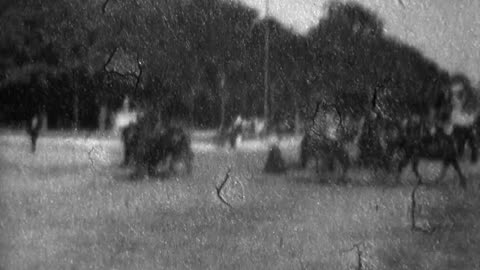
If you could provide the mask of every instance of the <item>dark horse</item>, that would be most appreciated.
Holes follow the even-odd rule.
[[[166,162],[170,157],[169,169],[170,173],[174,170],[174,166],[177,162],[184,161],[188,174],[191,174],[194,154],[191,148],[191,141],[190,137],[182,128],[169,126],[159,129],[153,128],[151,129],[144,126],[141,119],[138,123],[131,124],[124,129],[122,133],[122,137],[124,145],[124,158],[123,165],[127,165],[132,162],[137,169],[147,169],[148,175],[154,175],[157,165],[161,162]]]
[[[319,160],[321,160],[326,166],[329,171],[334,171],[335,162],[338,162],[342,168],[342,174],[339,179],[341,181],[345,181],[346,179],[347,172],[353,164],[352,159],[352,155],[356,155],[348,151],[349,146],[357,146],[366,120],[363,118],[356,122],[347,127],[341,126],[341,139],[334,139],[327,136],[321,131],[316,131],[313,128],[306,132],[301,142],[300,149],[300,164],[302,168],[305,168],[310,158],[314,158],[316,162],[316,173],[319,174]]]
[[[146,138],[147,149],[144,153],[142,160],[142,163],[147,166],[149,175],[154,174],[156,166],[162,161],[166,161],[167,158],[171,158],[169,165],[169,171],[174,172],[174,165],[178,162],[183,161],[186,167],[187,173],[191,176],[194,155],[191,146],[191,140],[187,133],[182,128],[176,127],[167,127],[163,132],[155,133]]]
[[[442,129],[438,129],[434,134],[421,134],[422,132],[415,137],[402,135],[394,146],[398,150],[404,151],[403,156],[398,166],[398,175],[397,182],[403,168],[410,162],[412,163],[412,169],[418,179],[418,183],[422,185],[422,179],[418,171],[418,165],[420,160],[423,159],[433,161],[443,161],[443,167],[441,175],[437,180],[437,181],[443,178],[449,166],[452,165],[458,174],[460,186],[466,189],[466,178],[461,170],[458,162],[459,152],[457,142],[458,138],[455,137],[455,134],[447,135]],[[464,140],[462,144],[466,144]]]
[[[300,151],[300,164],[302,168],[305,168],[310,158],[314,158],[316,162],[316,173],[319,174],[319,165],[318,163],[320,159],[325,163],[330,171],[333,171],[335,161],[339,162],[343,169],[343,174],[340,179],[344,180],[347,171],[351,165],[350,158],[341,141],[331,139],[326,137],[319,134],[306,133],[303,138],[301,142]]]

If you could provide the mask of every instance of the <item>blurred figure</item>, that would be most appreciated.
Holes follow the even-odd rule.
[[[122,131],[122,139],[124,146],[124,158],[122,166],[127,166],[133,163],[136,171],[132,176],[134,177],[142,175],[146,172],[150,176],[155,176],[158,171],[158,165],[161,163],[168,164],[168,172],[174,173],[176,164],[183,163],[188,175],[192,174],[194,154],[191,147],[191,136],[185,129],[172,122],[165,125],[160,119],[156,113],[147,113],[136,122],[129,125]]]
[[[138,143],[134,158],[135,158],[137,170],[141,171],[146,168],[148,175],[152,176],[155,175],[157,166],[161,162],[168,162],[168,172],[174,172],[175,170],[174,166],[180,162],[184,163],[188,175],[192,174],[194,154],[191,147],[191,140],[190,136],[186,131],[179,127],[173,127],[169,126],[162,130],[154,130],[151,134],[147,134],[146,137],[140,137],[140,142]]]
[[[42,125],[42,120],[41,115],[37,113],[33,115],[33,116],[30,120],[27,125],[27,133],[29,134],[31,141],[31,152],[35,154],[36,148],[36,144]]]
[[[240,141],[242,135],[243,127],[242,125],[245,120],[239,115],[238,115],[236,119],[233,123],[230,131],[228,135],[230,144],[233,149],[235,149],[239,138],[240,136]]]
[[[130,164],[133,160],[133,158],[134,152],[137,147],[138,142],[140,133],[138,124],[133,122],[132,122],[122,130],[121,136],[124,147],[124,160],[122,164],[122,166],[126,166]]]

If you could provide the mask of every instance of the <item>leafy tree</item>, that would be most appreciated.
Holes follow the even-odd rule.
[[[259,21],[254,11],[236,2],[202,0],[198,1],[188,0],[136,0],[118,1],[100,0],[47,2],[36,0],[20,0],[7,6],[0,15],[0,21],[5,27],[0,32],[0,87],[6,89],[9,83],[23,82],[39,88],[38,94],[48,100],[63,97],[71,107],[72,119],[82,118],[81,99],[93,99],[101,109],[118,106],[125,95],[131,96],[136,103],[167,118],[178,117],[192,119],[203,113],[209,116],[209,125],[216,124],[222,129],[238,112],[247,116],[262,114],[263,110],[263,71],[265,26],[270,30],[270,62],[271,108],[275,118],[309,117],[315,110],[317,103],[334,104],[342,115],[358,116],[367,115],[373,110],[387,121],[393,121],[412,112],[424,116],[429,114],[431,108],[437,108],[448,99],[445,89],[450,83],[449,75],[417,50],[383,34],[383,21],[372,12],[356,3],[331,3],[327,14],[307,36],[299,36],[272,19]]]
[[[380,134],[376,131],[384,129],[386,124],[400,122],[403,118],[415,114],[425,119],[429,118],[442,119],[449,114],[450,106],[449,93],[450,79],[448,73],[436,65],[432,60],[428,59],[416,49],[383,34],[383,22],[375,14],[355,3],[332,3],[326,17],[320,20],[319,25],[307,36],[308,50],[314,64],[308,66],[308,73],[313,74],[313,92],[307,93],[306,101],[310,98],[305,107],[309,115],[313,115],[317,104],[332,105],[343,118],[347,116],[355,118],[362,116],[368,118],[373,111],[377,116],[376,120],[370,120],[365,127],[371,129],[368,138],[360,138],[360,147],[364,153],[369,145],[378,145]],[[372,157],[381,157],[377,150],[371,152]]]

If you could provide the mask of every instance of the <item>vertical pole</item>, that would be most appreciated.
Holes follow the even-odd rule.
[[[265,52],[264,73],[264,111],[265,123],[265,127],[268,131],[269,127],[269,117],[270,119],[269,110],[269,84],[268,79],[269,57],[269,27],[268,23],[269,9],[269,0],[266,0],[266,7],[265,16],[267,20],[266,19],[265,28]]]
[[[75,93],[74,100],[74,131],[76,132],[78,131],[79,115],[79,106],[78,91],[75,87],[74,89]]]
[[[74,125],[74,131],[76,134],[78,130],[79,114],[79,108],[78,91],[75,80],[76,80],[75,72],[76,71],[72,70],[72,83],[74,94],[73,107]]]
[[[225,74],[222,69],[219,74],[220,76],[219,90],[220,92],[221,109],[220,122],[220,131],[223,131],[225,127],[225,123],[226,105],[227,99],[224,87],[225,85]]]
[[[47,131],[48,129],[48,116],[47,112],[45,108],[43,108],[41,114],[40,114],[42,126],[41,129],[43,131]]]
[[[98,127],[99,131],[104,132],[106,129],[106,124],[108,109],[106,104],[102,103],[100,106],[100,109],[98,117]]]

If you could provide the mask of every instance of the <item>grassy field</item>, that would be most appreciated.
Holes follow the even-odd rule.
[[[429,233],[411,230],[410,207],[414,179],[411,173],[405,171],[402,184],[396,185],[386,179],[376,179],[366,172],[356,170],[350,173],[351,184],[343,186],[330,183],[331,175],[316,176],[308,170],[292,169],[280,176],[262,174],[262,170],[267,154],[267,144],[256,141],[242,143],[236,152],[208,143],[209,133],[196,132],[194,136],[195,165],[193,176],[129,181],[127,169],[120,168],[122,148],[118,137],[93,137],[49,135],[39,138],[36,155],[29,153],[28,138],[21,133],[4,133],[0,138],[0,269],[359,269],[359,256],[362,269],[480,269],[480,201],[478,184],[479,168],[465,163],[461,164],[469,179],[467,191],[459,189],[457,176],[451,170],[442,183],[419,188],[416,193],[416,227],[434,230]],[[292,164],[298,159],[298,137],[281,141],[281,148],[286,160]],[[231,172],[222,194],[233,207],[228,207],[217,198],[215,186],[223,180],[229,167]],[[422,164],[422,172],[428,174],[435,170]]]

